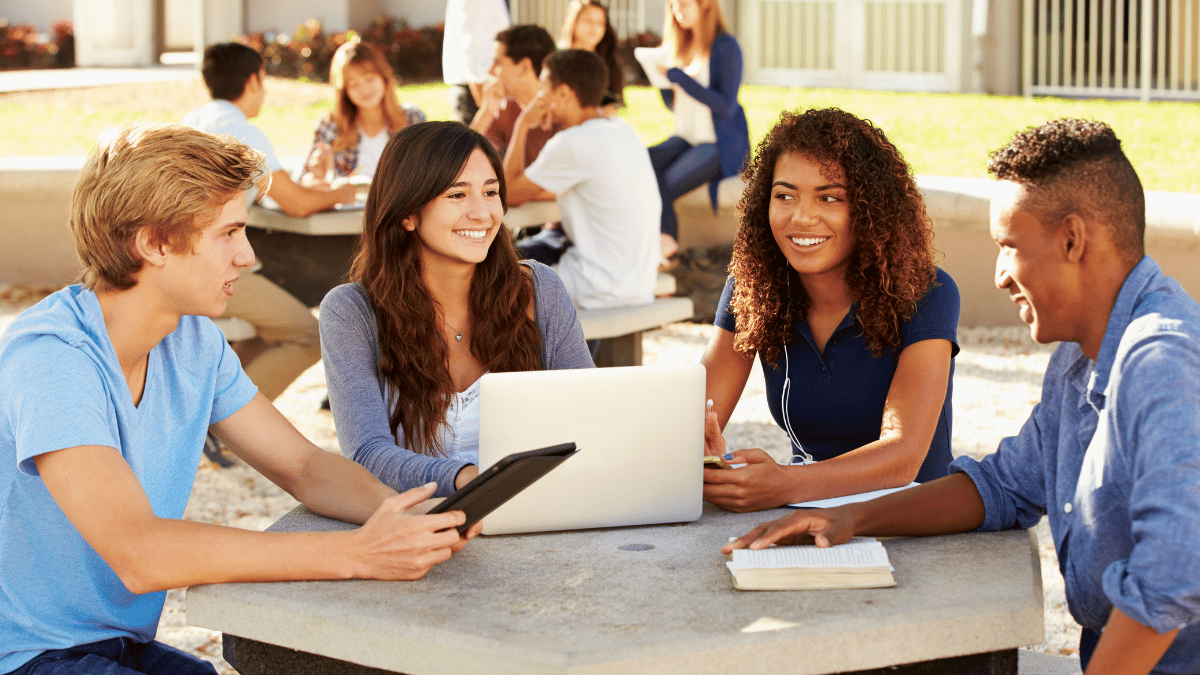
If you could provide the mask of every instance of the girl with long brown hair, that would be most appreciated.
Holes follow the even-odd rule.
[[[951,385],[960,299],[953,279],[934,265],[933,230],[908,164],[879,128],[839,109],[783,114],[743,174],[748,184],[742,198],[730,274],[716,317],[717,332],[705,353],[708,394],[714,404],[705,428],[709,454],[725,452],[721,432],[745,388],[757,353],[762,361],[768,407],[792,442],[793,465],[781,465],[760,449],[734,451],[725,457],[746,466],[731,470],[705,470],[704,499],[730,510],[747,511],[902,486],[947,475],[950,460]]]
[[[617,36],[611,22],[608,7],[602,0],[571,0],[564,17],[564,23],[558,38],[559,49],[581,49],[596,53],[604,62],[608,70],[608,91],[601,102],[601,107],[612,113],[616,107],[624,104],[623,94],[625,82],[624,72],[616,58]]]
[[[390,139],[369,192],[360,243],[351,267],[349,283],[333,288],[321,304],[320,317],[322,350],[330,402],[342,451],[394,488],[438,482],[437,496],[447,496],[478,473],[478,379],[486,372],[592,367],[574,306],[557,276],[546,266],[530,261],[520,263],[503,220],[506,204],[504,174],[500,158],[485,137],[457,122],[428,122],[408,127]]]
[[[330,81],[335,93],[335,108],[317,124],[312,148],[305,162],[305,171],[299,180],[304,185],[316,185],[351,176],[373,177],[383,146],[392,134],[410,125],[426,121],[425,113],[411,103],[400,104],[396,94],[397,83],[393,72],[383,53],[374,45],[352,38],[336,50],[331,63]]]

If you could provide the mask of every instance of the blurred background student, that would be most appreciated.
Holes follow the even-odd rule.
[[[505,154],[512,138],[517,118],[537,94],[544,59],[557,50],[554,41],[547,29],[535,24],[517,24],[504,29],[494,36],[492,58],[478,111],[469,126],[488,138],[501,156]],[[527,137],[525,149],[526,163],[532,163],[548,139],[559,130],[553,126],[532,130]]]
[[[580,49],[593,52],[600,56],[608,70],[608,91],[600,106],[609,114],[615,113],[616,108],[624,105],[623,93],[625,82],[624,74],[615,56],[617,41],[616,33],[611,23],[608,7],[600,0],[572,0],[567,9],[563,26],[559,34],[558,48],[563,49]]]
[[[743,72],[743,56],[738,42],[728,30],[718,0],[668,0],[662,48],[670,67],[659,67],[674,86],[660,90],[664,103],[674,112],[675,126],[673,135],[649,150],[658,181],[662,204],[661,226],[663,257],[669,261],[678,251],[678,222],[673,203],[679,197],[706,182],[710,183],[710,197],[715,210],[718,184],[722,178],[737,174],[750,150],[748,127],[745,113],[737,98]]]
[[[300,182],[307,186],[328,184],[334,180],[351,176],[372,177],[383,149],[392,134],[412,124],[425,121],[426,115],[412,103],[400,104],[396,94],[396,79],[383,53],[374,45],[353,38],[335,51],[331,64],[330,81],[335,93],[335,107],[317,126],[312,147],[307,158]]]
[[[442,57],[443,77],[445,84],[451,85],[451,102],[457,120],[469,125],[478,110],[482,96],[482,90],[492,58],[492,42],[497,33],[510,25],[511,21],[506,0],[448,0],[446,4]]]

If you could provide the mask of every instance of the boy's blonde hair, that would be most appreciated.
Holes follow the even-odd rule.
[[[164,245],[172,252],[190,251],[200,233],[225,203],[251,187],[263,173],[263,155],[229,136],[219,137],[179,125],[135,123],[107,128],[81,171],[72,198],[69,223],[83,268],[82,283],[94,290],[124,290],[133,287],[144,260],[136,251],[135,239],[139,231],[147,227],[151,245]]]

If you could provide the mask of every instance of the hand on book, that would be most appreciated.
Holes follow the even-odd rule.
[[[855,533],[852,505],[833,509],[800,510],[770,522],[760,524],[748,533],[724,546],[722,552],[729,555],[733,550],[746,548],[757,550],[765,548],[772,544],[789,545],[814,543],[819,547],[827,547],[848,542]]]
[[[736,512],[747,512],[779,507],[790,502],[789,495],[791,483],[787,467],[778,463],[763,450],[755,448],[735,451],[727,461],[736,466],[740,464],[745,466],[727,470],[704,469],[703,499],[726,510]]]

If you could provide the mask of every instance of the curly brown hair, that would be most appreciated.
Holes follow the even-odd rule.
[[[350,279],[363,284],[377,322],[380,353],[379,370],[387,385],[390,429],[395,437],[400,428],[410,450],[431,456],[443,453],[437,436],[455,392],[449,371],[447,346],[440,327],[438,310],[422,278],[421,239],[402,225],[404,219],[417,213],[452,184],[475,149],[485,152],[499,180],[499,193],[507,211],[504,175],[499,156],[487,138],[457,122],[428,122],[409,126],[391,137],[381,156],[364,213],[364,229],[350,270]],[[476,266],[468,294],[469,314],[472,326],[471,352],[489,373],[540,370],[541,334],[527,312],[534,299],[532,279],[523,270],[506,227],[501,225],[484,261]]]
[[[786,153],[799,152],[824,165],[839,165],[845,174],[853,245],[845,280],[852,298],[858,303],[858,317],[874,356],[879,357],[886,348],[899,348],[901,324],[913,316],[917,303],[934,283],[935,273],[932,225],[908,163],[875,125],[837,108],[810,109],[801,115],[785,111],[742,173],[748,185],[739,203],[739,223],[730,270],[736,284],[730,308],[738,318],[734,347],[745,353],[761,352],[768,363],[776,364],[783,346],[792,339],[794,323],[804,319],[812,302],[775,240],[769,221],[770,198],[777,160]]]

